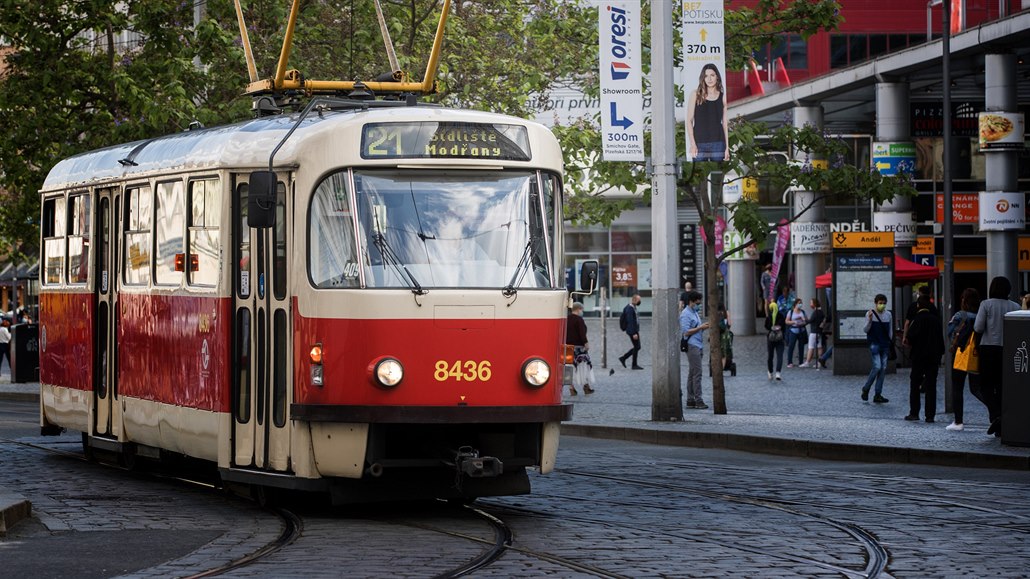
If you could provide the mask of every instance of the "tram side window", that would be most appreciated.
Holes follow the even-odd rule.
[[[190,285],[212,287],[217,285],[220,274],[220,236],[221,206],[220,183],[218,179],[207,179],[190,182],[190,213],[188,251],[191,263],[195,261],[196,266],[191,266],[188,278]]]
[[[89,270],[89,253],[91,213],[91,198],[87,195],[77,195],[69,197],[68,234],[68,284],[83,285],[87,282]]]
[[[43,206],[43,217],[41,225],[44,242],[44,270],[43,285],[58,285],[62,283],[62,276],[65,261],[66,201],[63,197],[45,199]]]
[[[355,236],[349,192],[346,184],[347,172],[341,172],[329,176],[317,187],[310,210],[309,231],[309,276],[316,288],[350,288],[359,287],[359,269],[355,241]]]
[[[159,285],[180,285],[182,278],[182,268],[185,264],[180,264],[180,268],[176,269],[176,255],[183,253],[183,239],[185,228],[185,211],[184,186],[182,181],[158,183],[155,191],[156,215],[154,226],[156,240],[155,263],[155,283]]]
[[[151,191],[149,187],[137,187],[126,190],[126,219],[124,277],[125,283],[131,285],[147,285],[150,281],[151,241],[152,214],[151,209]]]

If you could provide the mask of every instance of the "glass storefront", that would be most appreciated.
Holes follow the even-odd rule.
[[[575,274],[583,260],[596,259],[599,264],[599,284],[607,297],[607,308],[611,315],[618,315],[634,294],[639,293],[643,299],[638,311],[644,315],[651,315],[651,233],[649,225],[640,224],[614,225],[610,229],[598,226],[582,228],[568,227],[566,231],[566,271],[569,288],[575,283]],[[577,296],[577,300],[584,303],[586,315],[601,315],[601,291],[588,296]]]

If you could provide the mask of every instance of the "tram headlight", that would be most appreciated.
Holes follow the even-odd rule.
[[[522,369],[523,378],[530,386],[538,388],[544,386],[549,380],[551,371],[548,363],[544,360],[540,358],[531,358],[523,364]]]
[[[391,388],[397,386],[403,378],[403,367],[399,361],[394,358],[386,357],[377,361],[373,367],[373,373],[376,383],[384,387]]]

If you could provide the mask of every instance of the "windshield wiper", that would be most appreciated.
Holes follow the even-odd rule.
[[[521,283],[530,262],[531,250],[535,239],[531,237],[527,243],[510,281],[502,290],[502,295],[508,298],[517,293],[516,285]]]
[[[374,240],[374,244],[379,250],[385,261],[390,262],[396,270],[403,270],[404,275],[399,276],[411,287],[412,292],[417,295],[423,295],[428,293],[415,278],[399,258],[391,247],[382,233],[376,232]]]

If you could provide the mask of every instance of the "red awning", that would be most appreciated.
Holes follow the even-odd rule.
[[[940,272],[937,267],[918,264],[899,255],[895,255],[895,273],[894,278],[896,287],[908,286],[914,283],[931,281],[935,280],[940,276]],[[826,273],[816,277],[816,288],[822,288],[832,287],[832,273]]]

